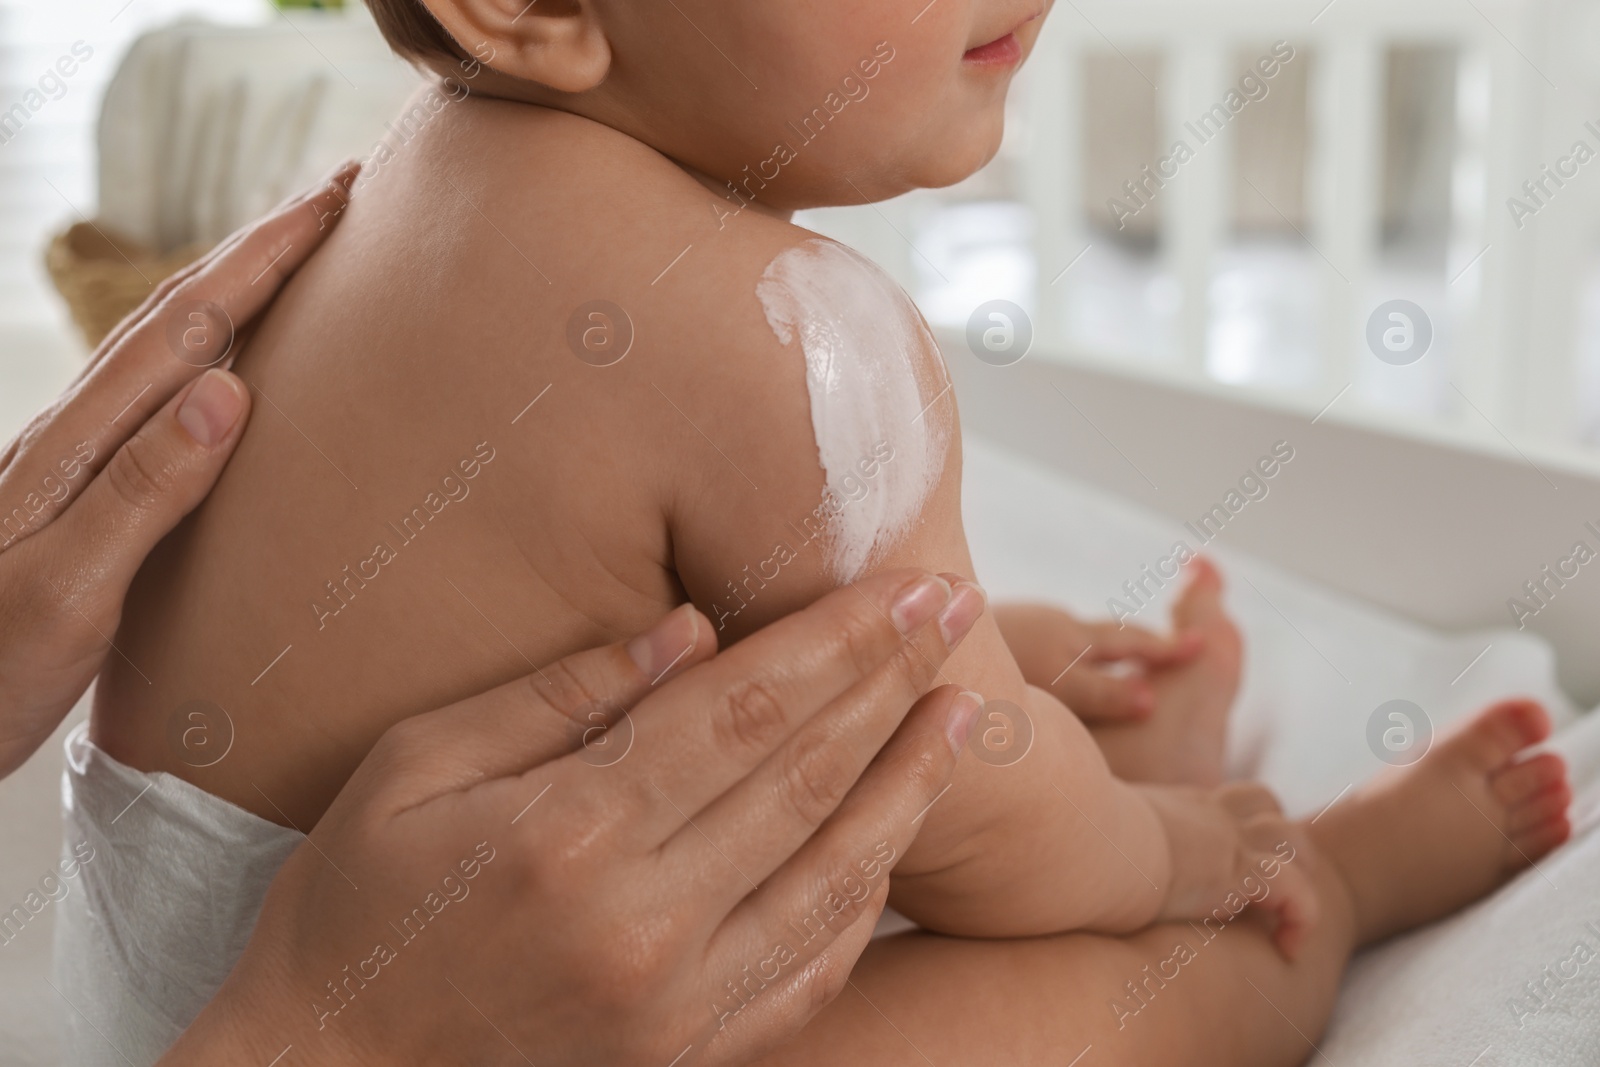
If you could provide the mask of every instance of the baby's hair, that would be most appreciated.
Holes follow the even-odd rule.
[[[397,53],[414,60],[424,61],[442,59],[450,61],[467,58],[464,52],[421,0],[364,0],[385,39]]]

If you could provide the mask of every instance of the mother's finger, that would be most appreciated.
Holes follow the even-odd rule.
[[[101,360],[25,430],[0,475],[0,513],[14,520],[5,535],[15,542],[50,523],[141,425],[206,368],[224,359],[235,329],[250,321],[269,303],[284,279],[314,251],[329,230],[332,216],[319,201],[346,189],[355,172],[350,166],[336,173],[330,183],[310,192],[249,227],[134,314],[115,341],[103,347]]]
[[[906,713],[925,692],[935,658],[942,660],[948,651],[938,627],[929,626],[908,636],[891,660],[803,724],[771,757],[696,815],[693,827],[678,831],[692,851],[712,849],[758,884],[780,865],[830,816],[903,721]],[[984,594],[978,586],[959,580],[947,612],[957,643],[985,610]],[[703,867],[715,871],[718,855],[708,855]]]
[[[618,767],[617,791],[640,800],[626,816],[640,834],[654,843],[663,841],[710,802],[742,780],[816,714],[861,681],[884,669],[908,672],[923,688],[932,680],[948,651],[942,643],[924,650],[925,656],[904,656],[905,637],[932,625],[953,596],[950,584],[924,572],[901,570],[875,576],[834,592],[809,607],[763,629],[644,702],[633,712],[634,752]]]
[[[875,889],[887,879],[920,830],[925,814],[947,787],[980,703],[974,696],[947,685],[923,697],[835,815],[768,878],[733,909],[715,935],[706,955],[737,984],[744,964],[773,957],[775,945],[786,948],[783,972],[801,969],[831,944],[869,907]],[[723,877],[730,886],[738,881]]]
[[[726,987],[715,991],[723,1000],[708,1022],[710,1037],[705,1043],[705,1053],[695,1064],[741,1067],[766,1052],[788,1041],[844,989],[857,962],[871,941],[888,895],[889,884],[883,881],[851,924],[805,965],[783,969],[773,981],[752,991],[749,999],[736,1003],[728,999]],[[735,981],[751,981],[741,973]]]
[[[32,565],[49,579],[65,602],[99,627],[114,627],[130,582],[154,546],[210,492],[239,439],[249,405],[249,393],[235,376],[221,370],[209,372],[143,425],[83,491],[75,507],[43,533],[24,544],[25,553],[38,556]]]
[[[392,727],[356,773],[385,781],[385,787],[401,806],[411,806],[489,779],[520,775],[584,748],[592,765],[602,766],[625,757],[632,740],[624,713],[655,688],[715,654],[717,645],[709,621],[690,605],[683,605],[631,640],[576,653],[525,676],[442,709],[416,716]]]
[[[276,284],[281,284],[321,241],[342,216],[342,206],[348,202],[350,187],[360,171],[360,163],[349,159],[336,167],[310,188],[290,197],[256,221],[236,230],[203,255],[160,282],[152,293],[130,314],[122,319],[100,343],[91,357],[90,368],[102,360],[132,328],[138,325],[177,289],[221,260],[237,263],[236,247],[247,240],[259,241],[263,227],[279,226],[286,217],[293,227],[305,233],[303,253],[290,252],[278,266]],[[283,253],[275,243],[266,249],[274,257]]]

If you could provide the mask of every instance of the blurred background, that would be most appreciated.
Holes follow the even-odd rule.
[[[1600,289],[1597,167],[1573,156],[1579,142],[1598,153],[1600,6],[1586,0],[1409,0],[1402,5],[1353,0],[1061,2],[1014,94],[1006,147],[991,167],[959,186],[805,220],[864,248],[902,279],[937,325],[961,326],[984,300],[1009,298],[1031,317],[1038,357],[1106,360],[1135,373],[1197,378],[1253,390],[1344,404],[1438,420],[1486,419],[1506,435],[1600,443]],[[56,260],[63,287],[88,285],[95,252],[135,285],[221,236],[342,155],[368,153],[415,75],[390,57],[359,6],[340,11],[279,10],[262,0],[83,0],[43,5],[0,0],[0,160],[7,194],[0,209],[1,418],[6,426],[69,372],[75,353],[66,309],[44,269],[48,241],[76,222],[79,239]],[[1398,298],[1424,311],[1431,336],[1425,358],[1394,367],[1362,356],[1371,312]],[[117,253],[134,242],[154,260]]]
[[[864,249],[899,278],[936,326],[964,329],[984,302],[1007,299],[1027,317],[1032,359],[1085,361],[1181,384],[1242,390],[1254,399],[1429,431],[1480,436],[1489,447],[1600,444],[1600,160],[1600,5],[1591,0],[1061,0],[1013,94],[1005,148],[991,166],[961,185],[876,205],[812,213],[802,221]],[[67,380],[91,337],[152,282],[346,155],[366,156],[417,76],[389,55],[361,6],[315,11],[256,0],[0,0],[0,388],[0,429],[8,432]]]
[[[982,300],[1008,297],[1031,316],[1036,358],[1088,361],[1184,385],[1235,389],[1260,402],[1323,410],[1425,436],[1478,437],[1495,447],[1600,445],[1600,274],[1597,269],[1600,119],[1600,3],[1556,0],[1364,0],[1060,2],[1019,82],[1001,158],[956,189],[915,194],[843,228],[904,278],[936,325],[962,327]]]

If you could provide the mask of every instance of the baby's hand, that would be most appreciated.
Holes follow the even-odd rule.
[[[1294,862],[1305,846],[1301,829],[1285,817],[1274,794],[1255,783],[1235,783],[1212,789],[1146,787],[1152,804],[1166,826],[1171,856],[1171,880],[1159,918],[1163,920],[1197,920],[1214,930],[1230,924],[1249,906],[1270,916],[1274,925],[1273,939],[1284,959],[1293,961],[1320,912],[1319,898],[1307,872]]]
[[[1156,693],[1149,679],[1150,672],[1186,664],[1205,647],[1204,637],[1198,633],[1178,633],[1167,636],[1133,625],[1108,621],[1086,622],[1057,607],[1039,604],[1001,604],[991,610],[1005,642],[1029,683],[1047,690],[1064,702],[1083,721],[1096,725],[1146,721],[1155,712]]]

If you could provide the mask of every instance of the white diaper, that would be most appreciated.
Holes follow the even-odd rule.
[[[86,723],[68,734],[63,782],[64,854],[79,860],[81,892],[70,893],[61,901],[56,934],[55,984],[70,1004],[62,1049],[66,1064],[122,1066],[152,1064],[213,996],[247,943],[271,878],[303,838],[166,773],[148,774],[122,765],[88,740]]]

